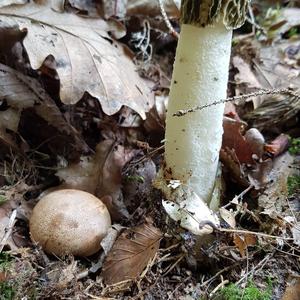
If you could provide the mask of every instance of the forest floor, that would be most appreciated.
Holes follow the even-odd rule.
[[[166,214],[162,204],[163,195],[151,185],[163,161],[164,148],[163,144],[168,96],[178,35],[170,33],[160,8],[152,1],[127,1],[105,1],[113,4],[100,7],[93,1],[65,1],[64,5],[56,6],[51,1],[33,2],[18,5],[12,0],[0,5],[0,279],[0,300],[20,299],[152,299],[297,300],[300,292],[300,1],[252,1],[245,24],[234,32],[230,65],[228,93],[223,125],[224,130],[220,161],[221,176],[217,179],[222,189],[219,207],[216,211],[222,225],[205,238],[196,236],[182,228]],[[47,189],[56,190],[67,188],[83,190],[94,194],[106,204],[114,224],[101,245],[103,249],[89,257],[57,256],[44,252],[41,246],[31,240],[29,222],[33,209]],[[174,31],[179,32],[179,18],[178,1],[169,1],[165,9]]]

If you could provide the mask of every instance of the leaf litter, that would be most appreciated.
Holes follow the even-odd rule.
[[[274,278],[272,299],[280,299],[286,286],[286,278],[299,275],[299,191],[288,194],[288,176],[299,176],[299,159],[286,151],[290,141],[287,134],[294,138],[299,137],[299,69],[298,44],[299,6],[279,9],[269,7],[269,1],[252,1],[255,22],[249,23],[252,28],[250,35],[246,26],[236,33],[230,75],[229,96],[239,96],[239,100],[227,102],[222,150],[220,154],[223,174],[222,220],[221,225],[206,242],[200,241],[191,233],[185,231],[175,222],[167,218],[161,203],[161,194],[150,185],[162,160],[164,126],[167,103],[172,61],[176,44],[166,28],[154,21],[153,15],[164,24],[159,6],[146,1],[129,1],[127,13],[123,0],[120,6],[107,6],[105,12],[91,1],[71,1],[64,5],[58,0],[56,10],[52,10],[50,1],[30,2],[29,4],[0,8],[0,34],[8,42],[0,46],[1,79],[0,90],[0,230],[0,244],[11,266],[3,272],[0,265],[0,282],[14,288],[15,295],[80,299],[113,297],[119,299],[195,299],[217,295],[220,289],[230,281],[243,288],[251,277],[254,282],[263,287],[268,276]],[[41,193],[64,187],[70,187],[89,191],[102,199],[108,207],[115,223],[114,228],[103,242],[104,251],[84,259],[69,257],[60,259],[46,255],[39,246],[31,243],[28,228],[28,218]],[[178,1],[167,1],[165,8],[174,28],[178,28]],[[98,16],[126,16],[129,19],[110,22]],[[141,60],[140,50],[151,45],[150,55]],[[296,292],[298,285],[293,283],[283,299]],[[273,91],[288,88],[292,92],[282,94]],[[84,19],[73,13],[88,11]],[[147,80],[138,76],[137,69]],[[121,38],[123,45],[113,38]],[[242,97],[251,92],[252,97]],[[259,94],[260,88],[267,92]]]

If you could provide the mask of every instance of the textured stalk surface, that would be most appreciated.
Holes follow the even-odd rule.
[[[178,179],[187,184],[205,201],[209,203],[214,184],[218,162],[223,130],[222,123],[224,108],[224,104],[213,106],[201,111],[194,112],[181,117],[171,116],[178,110],[191,108],[200,105],[206,104],[216,100],[226,98],[230,53],[231,49],[232,31],[226,29],[221,19],[217,24],[203,28],[192,25],[183,24],[177,48],[169,101],[166,125],[166,138],[165,151],[166,166],[165,171],[174,179]]]

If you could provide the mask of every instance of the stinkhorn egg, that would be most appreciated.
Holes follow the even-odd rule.
[[[71,189],[64,189],[52,192],[43,197],[34,208],[30,220],[30,231],[32,240],[40,245],[44,251],[50,254],[54,254],[60,256],[71,254],[77,256],[89,256],[99,251],[101,247],[100,243],[111,225],[111,220],[110,215],[106,207],[101,200],[89,193],[83,191]]]

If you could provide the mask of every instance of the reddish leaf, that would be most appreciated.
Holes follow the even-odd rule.
[[[240,163],[254,164],[253,155],[254,153],[260,159],[263,153],[264,141],[263,137],[257,129],[253,128],[249,129],[243,136],[242,133],[244,124],[229,118],[224,118],[223,124],[224,132],[223,136],[222,149],[230,148],[228,149],[234,149],[237,157]]]
[[[123,232],[117,240],[107,258],[103,267],[102,275],[106,284],[110,285],[129,280],[130,281],[136,279],[146,267],[148,263],[154,256],[158,250],[160,241],[162,235],[159,229],[155,228],[151,223],[146,223],[139,226],[128,229]]]
[[[246,257],[245,256],[246,249],[250,246],[252,246],[256,245],[257,239],[255,235],[251,234],[246,234],[242,235],[234,234],[234,243],[235,245],[238,249],[242,257]]]

